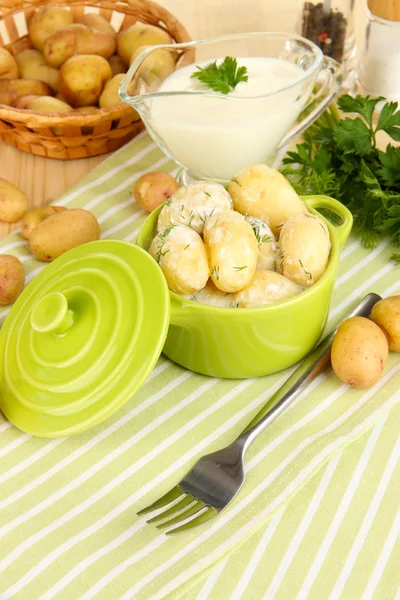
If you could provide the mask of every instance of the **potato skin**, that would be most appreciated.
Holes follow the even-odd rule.
[[[42,50],[47,39],[58,30],[73,23],[73,17],[71,12],[59,7],[50,7],[46,8],[40,8],[36,10],[29,22],[28,31],[31,42],[34,48]]]
[[[146,81],[147,86],[151,86],[154,85],[158,87],[175,69],[176,65],[173,55],[169,50],[161,48],[152,51],[141,63],[138,70],[140,77]],[[150,46],[141,46],[133,52],[130,61],[130,66],[140,53]]]
[[[44,220],[52,216],[56,213],[55,207],[47,206],[43,206],[34,209],[26,213],[23,217],[21,223],[21,234],[25,239],[29,240],[31,234],[34,229],[38,225]]]
[[[400,295],[395,295],[397,296],[388,297],[381,300],[376,303],[373,308],[370,315],[370,319],[379,326],[388,339],[389,347],[390,351],[395,352],[400,352]]]
[[[71,106],[64,102],[56,98],[48,96],[35,96],[29,95],[18,99],[14,106],[17,108],[21,108],[36,111],[43,113],[60,113],[69,112],[73,110]]]
[[[9,52],[4,48],[0,48],[0,79],[17,79],[19,75],[17,62],[10,52]]]
[[[119,96],[118,91],[120,84],[124,77],[124,74],[117,74],[111,79],[106,82],[103,90],[99,98],[99,108],[106,108],[114,106],[123,103]]]
[[[113,77],[116,75],[123,73],[126,73],[127,69],[122,60],[119,56],[115,54],[108,59],[108,61],[111,67]]]
[[[90,28],[98,30],[108,34],[114,39],[116,39],[117,33],[109,21],[100,15],[89,13],[74,18],[76,23],[82,24]]]
[[[117,37],[117,53],[125,64],[129,65],[132,54],[140,47],[149,45],[168,44],[172,43],[172,39],[168,33],[162,29],[156,26],[138,22],[120,32]]]
[[[93,55],[80,55],[71,57],[61,68],[59,75],[59,87],[60,91],[65,97],[70,105],[76,108],[82,106],[91,106],[97,103],[105,84],[112,77],[111,67],[105,58]]]
[[[317,216],[305,213],[292,216],[282,227],[279,242],[280,248],[277,259],[277,270],[294,282],[304,287],[310,287],[319,280],[325,271],[328,263],[331,245],[328,229],[325,222]]]
[[[14,223],[20,220],[29,208],[29,201],[22,191],[11,183],[4,179],[0,178],[0,221],[10,223]]]
[[[280,227],[292,216],[302,212],[307,212],[307,208],[293,188],[280,172],[263,164],[258,164],[241,171],[228,183],[228,191],[233,199],[234,209],[242,214],[258,218],[270,225],[274,234],[278,239],[280,232]]]
[[[58,89],[58,70],[47,65],[43,54],[41,51],[34,49],[27,49],[17,55],[16,59],[21,79],[36,79],[47,83],[56,93]]]
[[[375,323],[364,317],[353,317],[344,321],[338,329],[332,345],[331,356],[332,369],[340,380],[357,389],[363,389],[374,385],[379,379],[384,369],[388,355],[388,343],[385,335]]]
[[[6,305],[11,303],[19,296],[23,289],[25,281],[25,273],[22,265],[18,258],[12,255],[2,254],[0,256],[0,305]]]
[[[172,194],[178,190],[179,184],[170,174],[162,172],[151,172],[143,175],[136,181],[134,188],[134,194],[135,200],[142,209],[149,213],[151,212],[161,204],[167,200]]]
[[[11,106],[22,96],[31,95],[42,96],[51,95],[51,89],[48,84],[38,80],[14,79],[5,79],[0,81],[0,104],[3,104]]]
[[[256,272],[250,284],[235,295],[235,305],[239,308],[248,308],[259,307],[272,304],[286,300],[295,296],[302,292],[302,288],[282,275],[273,271],[267,270]]]
[[[258,251],[257,242],[251,226],[242,215],[233,211],[218,212],[207,219],[204,228],[204,239],[209,256],[211,275],[212,280],[215,286],[222,291],[231,293],[239,291],[250,283],[256,270]]]
[[[115,53],[115,42],[110,35],[101,31],[78,24],[73,24],[56,32],[46,40],[43,49],[43,53],[47,64],[53,67],[60,68],[70,57],[78,55],[97,55],[107,59]]]
[[[150,245],[149,252],[157,261],[161,268],[167,281],[169,289],[178,294],[189,295],[195,294],[205,287],[210,274],[206,250],[205,246],[201,238],[195,231],[184,225],[172,225],[157,234]]]
[[[34,228],[30,236],[30,243],[31,249],[36,258],[42,261],[51,261],[71,249],[86,243],[100,239],[100,227],[95,216],[91,213],[82,209],[72,209],[65,211],[59,212],[46,219]]]

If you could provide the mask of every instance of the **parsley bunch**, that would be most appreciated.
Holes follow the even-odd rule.
[[[385,151],[378,151],[376,133],[384,130],[395,142],[400,142],[400,111],[396,102],[385,102],[375,126],[373,122],[373,115],[377,104],[385,99],[359,95],[354,98],[346,94],[338,99],[338,105],[343,113],[351,113],[359,115],[356,119],[348,117],[341,119],[336,106],[332,105],[304,135],[304,142],[296,146],[296,150],[288,153],[283,161],[284,166],[281,170],[299,194],[327,194],[335,197],[350,209],[354,217],[354,230],[359,235],[364,246],[370,248],[375,247],[381,238],[387,235],[394,246],[400,247],[400,148],[388,144]],[[391,257],[398,262],[399,253]]]

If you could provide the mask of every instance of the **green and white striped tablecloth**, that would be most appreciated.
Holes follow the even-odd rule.
[[[160,599],[215,600],[308,599],[317,600],[400,599],[400,402],[400,356],[391,354],[382,378],[372,390],[350,390],[328,371],[318,377],[306,392],[257,440],[248,453],[246,484],[231,506],[214,521],[187,534],[168,538],[137,517],[135,512],[172,488],[199,456],[231,441],[286,378],[287,372],[254,380],[237,381],[212,379],[188,372],[162,357],[138,395],[140,400],[135,409],[129,402],[104,424],[77,436],[54,440],[34,438],[19,431],[0,416],[0,597],[22,600],[155,600]],[[99,218],[103,237],[133,241],[145,215],[133,204],[131,192],[135,179],[148,169],[170,170],[174,168],[144,133],[89,174],[84,180],[66,193],[57,203],[90,209]],[[344,249],[331,312],[332,324],[370,290],[385,295],[400,293],[400,270],[388,260],[392,251],[385,240],[373,251],[364,250],[353,237]],[[1,251],[17,255],[24,264],[29,282],[44,266],[32,258],[27,244],[17,233],[0,242]]]

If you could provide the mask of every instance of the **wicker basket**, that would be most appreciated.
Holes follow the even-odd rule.
[[[40,156],[59,159],[72,159],[89,157],[106,153],[115,150],[123,145],[143,129],[143,123],[135,117],[129,106],[123,104],[110,108],[95,109],[92,113],[79,113],[47,114],[0,105],[0,136],[5,142],[22,150]],[[127,27],[138,21],[156,25],[166,30],[176,42],[188,42],[190,38],[186,30],[172,14],[157,4],[147,0],[0,0],[0,45],[15,55],[31,46],[27,33],[27,24],[36,8],[43,6],[63,5],[69,8],[75,17],[88,12],[96,12],[110,21],[117,31]]]

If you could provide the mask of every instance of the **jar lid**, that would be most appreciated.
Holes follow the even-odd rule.
[[[47,266],[25,289],[12,308],[0,332],[0,368],[1,388],[0,407],[8,419],[20,429],[37,436],[62,437],[80,432],[103,421],[129,400],[135,406],[134,394],[144,382],[160,356],[168,329],[170,308],[168,287],[161,270],[149,254],[137,246],[125,242],[104,240],[83,245],[66,253]]]
[[[372,14],[380,18],[385,20],[399,22],[400,20],[400,2],[397,0],[368,0],[368,7]]]

